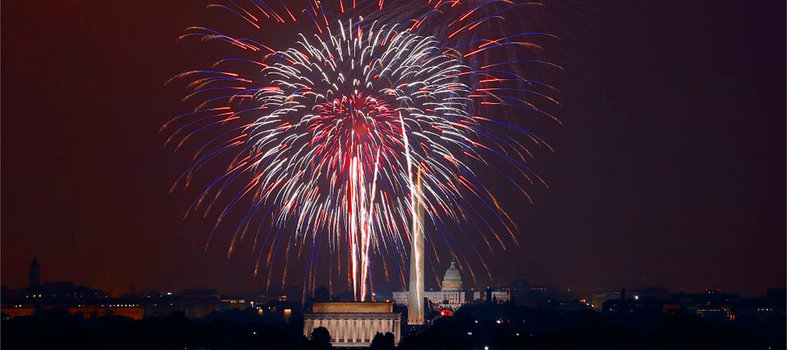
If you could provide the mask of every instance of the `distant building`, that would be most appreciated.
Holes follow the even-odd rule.
[[[594,311],[601,312],[603,311],[603,304],[610,300],[615,300],[620,299],[620,290],[606,290],[593,294],[590,300],[591,306]]]
[[[401,338],[401,313],[393,313],[393,304],[389,302],[315,302],[312,307],[311,313],[304,314],[304,325],[303,334],[309,337],[315,328],[324,327],[330,332],[332,345],[338,347],[369,347],[376,333],[393,333],[396,345]]]
[[[0,307],[0,311],[4,318],[10,318],[31,316],[35,314],[36,308],[30,305],[20,304],[12,304],[8,305],[4,303],[1,309]]]
[[[447,309],[456,310],[467,302],[462,279],[461,274],[456,266],[455,262],[451,262],[450,266],[446,271],[439,291],[423,291],[424,298],[441,309]],[[408,306],[408,291],[396,291],[392,293],[394,304]]]
[[[78,285],[72,282],[64,281],[49,281],[35,287],[28,288],[24,293],[24,297],[27,302],[33,304],[45,304],[84,303],[105,300],[111,296],[107,293],[99,290],[84,286]]]
[[[249,307],[246,299],[242,297],[238,296],[222,296],[220,299],[220,310],[224,311],[225,310],[243,310]]]
[[[137,319],[148,317],[165,317],[174,312],[182,312],[187,318],[201,318],[220,311],[255,309],[258,315],[269,320],[282,320],[287,323],[294,314],[300,315],[300,302],[288,302],[287,294],[295,295],[292,299],[297,301],[299,293],[295,287],[288,286],[270,292],[239,295],[220,295],[216,289],[187,289],[182,292],[146,290],[136,291],[132,287],[130,292],[119,298],[114,298],[104,291],[66,281],[53,281],[41,282],[40,277],[41,267],[35,257],[29,267],[29,286],[13,290],[4,285],[0,297],[2,304],[1,314],[8,318],[33,315],[40,310],[60,308],[74,315],[80,315],[85,318],[90,318],[114,315]]]
[[[733,305],[738,303],[740,295],[732,293],[724,293],[718,290],[710,289],[698,294],[682,293],[676,294],[676,298],[681,312],[695,315],[704,318],[724,320],[722,319],[734,320]]]
[[[512,281],[511,286],[510,293],[511,299],[519,303],[524,303],[524,302],[530,293],[530,285],[528,281],[524,278],[520,276],[520,277]]]
[[[750,317],[752,316],[760,320],[766,320],[773,317],[784,319],[785,315],[785,298],[774,298],[772,294],[769,293],[767,298],[740,298],[733,306],[733,313],[731,319],[733,320],[737,317]]]
[[[631,289],[628,293],[630,298],[635,300],[656,301],[662,303],[665,310],[677,308],[677,301],[674,301],[673,294],[670,290],[659,287],[649,287],[647,288],[639,288]],[[602,307],[605,302],[609,300],[617,300],[621,299],[621,290],[606,290],[593,295],[590,301],[591,306],[595,312],[596,311],[600,312],[604,311]]]
[[[41,283],[40,277],[41,267],[38,261],[35,257],[29,266],[29,280],[28,287],[12,292],[7,288],[3,288],[1,313],[8,317],[30,316],[39,310],[54,308],[61,308],[73,315],[81,315],[86,318],[114,315],[123,316],[135,319],[143,319],[143,308],[135,301],[110,299],[109,294],[100,290],[78,285],[72,282],[58,281],[52,281]]]
[[[121,316],[136,320],[140,320],[144,318],[144,309],[138,304],[125,304],[115,303],[113,304],[91,305],[76,305],[68,308],[67,311],[73,315],[81,315],[85,318],[91,318],[107,316]]]
[[[621,289],[619,299],[611,299],[602,303],[602,312],[606,314],[617,314],[622,313],[626,314],[639,313],[659,313],[663,311],[664,304],[662,301],[653,299],[642,298],[637,295],[633,297],[627,297],[625,289]]]
[[[530,307],[549,306],[554,306],[561,303],[565,308],[570,309],[575,307],[574,303],[579,300],[573,293],[562,293],[555,290],[547,285],[539,284],[531,284],[521,276],[512,281],[509,288],[498,288],[492,297],[499,302],[514,302],[519,305],[525,305]],[[585,307],[589,304],[586,300]],[[578,308],[582,305],[576,305]]]
[[[453,261],[452,261],[449,268],[446,270],[441,286],[441,291],[448,292],[454,292],[463,291],[463,283],[460,272]]]
[[[505,287],[501,287],[495,288],[487,287],[486,291],[475,291],[473,294],[473,300],[481,300],[485,302],[494,303],[504,303],[509,301],[511,297],[511,293],[509,288]]]

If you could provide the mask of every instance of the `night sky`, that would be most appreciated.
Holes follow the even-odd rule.
[[[563,38],[548,55],[567,69],[555,77],[562,105],[558,113],[565,126],[546,123],[533,130],[552,144],[556,153],[540,155],[534,167],[551,187],[533,189],[534,205],[522,198],[506,197],[504,203],[519,226],[520,245],[489,257],[494,284],[506,284],[520,273],[530,281],[583,292],[625,286],[656,286],[691,291],[714,287],[754,296],[785,283],[785,52],[784,2],[774,1],[699,1],[577,1],[549,2],[553,32]],[[248,245],[242,246],[227,260],[227,231],[205,251],[204,246],[213,222],[197,218],[180,220],[195,192],[183,191],[168,194],[169,187],[190,162],[190,156],[165,147],[158,127],[185,108],[179,101],[183,90],[163,84],[169,77],[207,62],[203,45],[175,42],[186,26],[208,23],[203,1],[2,1],[2,284],[20,288],[27,284],[27,265],[35,255],[42,265],[42,280],[68,280],[118,293],[141,288],[176,289],[213,286],[224,292],[260,290],[264,282],[251,276],[255,253]]]

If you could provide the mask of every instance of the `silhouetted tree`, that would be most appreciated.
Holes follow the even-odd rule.
[[[309,342],[309,348],[312,350],[321,350],[332,349],[330,333],[325,327],[318,327],[313,330],[311,334],[311,338]]]
[[[388,332],[384,335],[378,331],[373,339],[370,346],[370,350],[395,350],[395,338],[392,333]]]
[[[430,327],[405,335],[398,345],[398,350],[476,350],[488,347],[495,350],[521,349],[538,350],[619,350],[746,349],[785,349],[785,317],[781,315],[768,318],[742,316],[733,321],[703,319],[693,315],[658,313],[638,313],[606,314],[589,311],[563,312],[550,308],[531,308],[509,304],[490,304],[480,303],[465,306],[451,317],[438,318]],[[0,319],[0,349],[38,349],[123,350],[152,349],[169,350],[199,348],[223,350],[265,349],[288,350],[331,350],[329,331],[323,327],[313,330],[310,340],[302,334],[303,324],[284,323],[281,319],[262,320],[255,310],[234,310],[216,313],[203,319],[188,319],[181,311],[165,317],[149,317],[142,320],[133,320],[119,316],[108,316],[93,318],[71,315],[64,309],[43,309],[32,316]],[[374,350],[394,350],[394,335],[387,333],[375,335],[371,345]]]

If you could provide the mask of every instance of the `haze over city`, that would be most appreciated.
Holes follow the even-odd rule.
[[[695,306],[712,298],[728,323],[735,320],[734,304],[741,310],[770,308],[787,284],[785,217],[785,36],[783,3],[718,1],[681,2],[547,1],[537,6],[495,1],[480,6],[471,1],[420,4],[409,9],[394,0],[342,7],[314,2],[217,1],[233,11],[199,2],[178,0],[164,3],[95,1],[81,3],[4,1],[2,5],[2,205],[0,273],[6,302],[38,296],[46,282],[69,282],[49,287],[80,290],[141,308],[130,316],[140,320],[182,311],[195,320],[206,316],[188,298],[209,298],[271,303],[280,318],[285,307],[310,328],[309,314],[332,314],[332,306],[312,306],[310,302],[389,301],[391,309],[372,307],[374,313],[407,315],[407,292],[412,282],[413,237],[425,233],[423,292],[437,293],[460,277],[461,299],[429,293],[426,306],[426,324],[442,316],[441,301],[452,314],[466,305],[480,321],[484,302],[517,305],[517,282],[540,296],[521,294],[525,307],[536,309],[562,302],[601,313],[601,302],[642,295],[659,302],[645,306],[667,315],[679,310],[704,319]],[[411,66],[382,54],[359,55],[362,67],[393,66],[410,73],[392,78],[382,69],[347,91],[339,75],[332,101],[309,104],[322,98],[317,70],[328,77],[343,46],[305,45],[304,53],[292,54],[298,31],[310,39],[345,35],[333,21],[352,24],[346,34],[384,37],[365,49],[413,56]],[[220,107],[218,129],[201,129],[208,116],[170,120],[214,103],[221,88],[239,90]],[[279,126],[249,136],[244,112],[281,109],[259,119]],[[145,295],[177,299],[184,310],[141,311]],[[203,149],[218,139],[230,145],[241,138],[250,146],[223,158]],[[312,134],[298,135],[290,116],[291,100],[320,118],[300,120]],[[52,306],[75,309],[70,300],[31,305],[29,315]],[[391,81],[411,79],[421,90],[382,85]],[[408,95],[407,116],[391,96]],[[254,41],[234,41],[214,34],[213,29]],[[34,257],[41,270],[33,286],[31,264]],[[783,326],[784,312],[777,305],[773,320]],[[350,77],[356,64],[337,65]],[[258,64],[243,71],[233,60]],[[441,74],[421,76],[429,64]],[[295,135],[269,144],[279,132]],[[395,344],[406,335],[406,316]],[[207,309],[222,312],[224,305],[217,301]],[[314,294],[323,289],[331,293],[320,300]],[[347,119],[347,131],[333,133]],[[286,322],[299,337],[302,329]],[[219,182],[224,177],[245,184]]]

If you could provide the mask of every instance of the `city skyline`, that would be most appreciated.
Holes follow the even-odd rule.
[[[445,284],[448,275],[442,274],[431,283],[427,283],[424,288],[425,298],[430,300],[440,293],[448,293],[453,298],[452,294],[469,292],[476,293],[485,293],[485,289],[501,290],[508,291],[516,288],[516,284],[523,281],[533,288],[543,288],[552,292],[581,297],[588,297],[597,293],[619,292],[623,290],[634,290],[661,289],[675,293],[703,293],[716,292],[731,293],[745,297],[764,297],[770,290],[784,289],[784,286],[774,286],[749,294],[734,290],[725,290],[715,287],[708,287],[697,289],[671,289],[659,284],[649,284],[645,281],[628,285],[611,285],[585,291],[579,291],[552,285],[535,280],[531,280],[520,274],[511,280],[494,283],[466,283],[463,276],[452,261],[443,272],[454,270],[459,276],[458,282],[450,282],[447,291]],[[42,268],[36,256],[26,268],[28,279],[23,285],[2,285],[9,290],[17,292],[40,286],[67,283],[77,286],[90,288],[107,293],[115,298],[141,292],[150,292],[179,295],[185,292],[199,290],[212,290],[219,294],[234,295],[239,295],[261,293],[273,295],[279,293],[296,294],[300,295],[306,292],[301,284],[296,283],[270,287],[266,289],[222,290],[214,285],[197,285],[173,287],[151,286],[144,289],[131,284],[127,290],[105,290],[97,286],[88,285],[69,280],[59,279],[45,279],[41,277]],[[404,300],[406,306],[409,292],[407,286],[403,288],[393,286],[374,290],[376,300]],[[352,288],[336,288],[330,296],[341,298],[352,298]],[[327,285],[317,285],[316,290],[321,289],[327,291]],[[455,289],[452,283],[458,283],[459,288]],[[462,302],[457,305],[464,304],[464,296]]]

